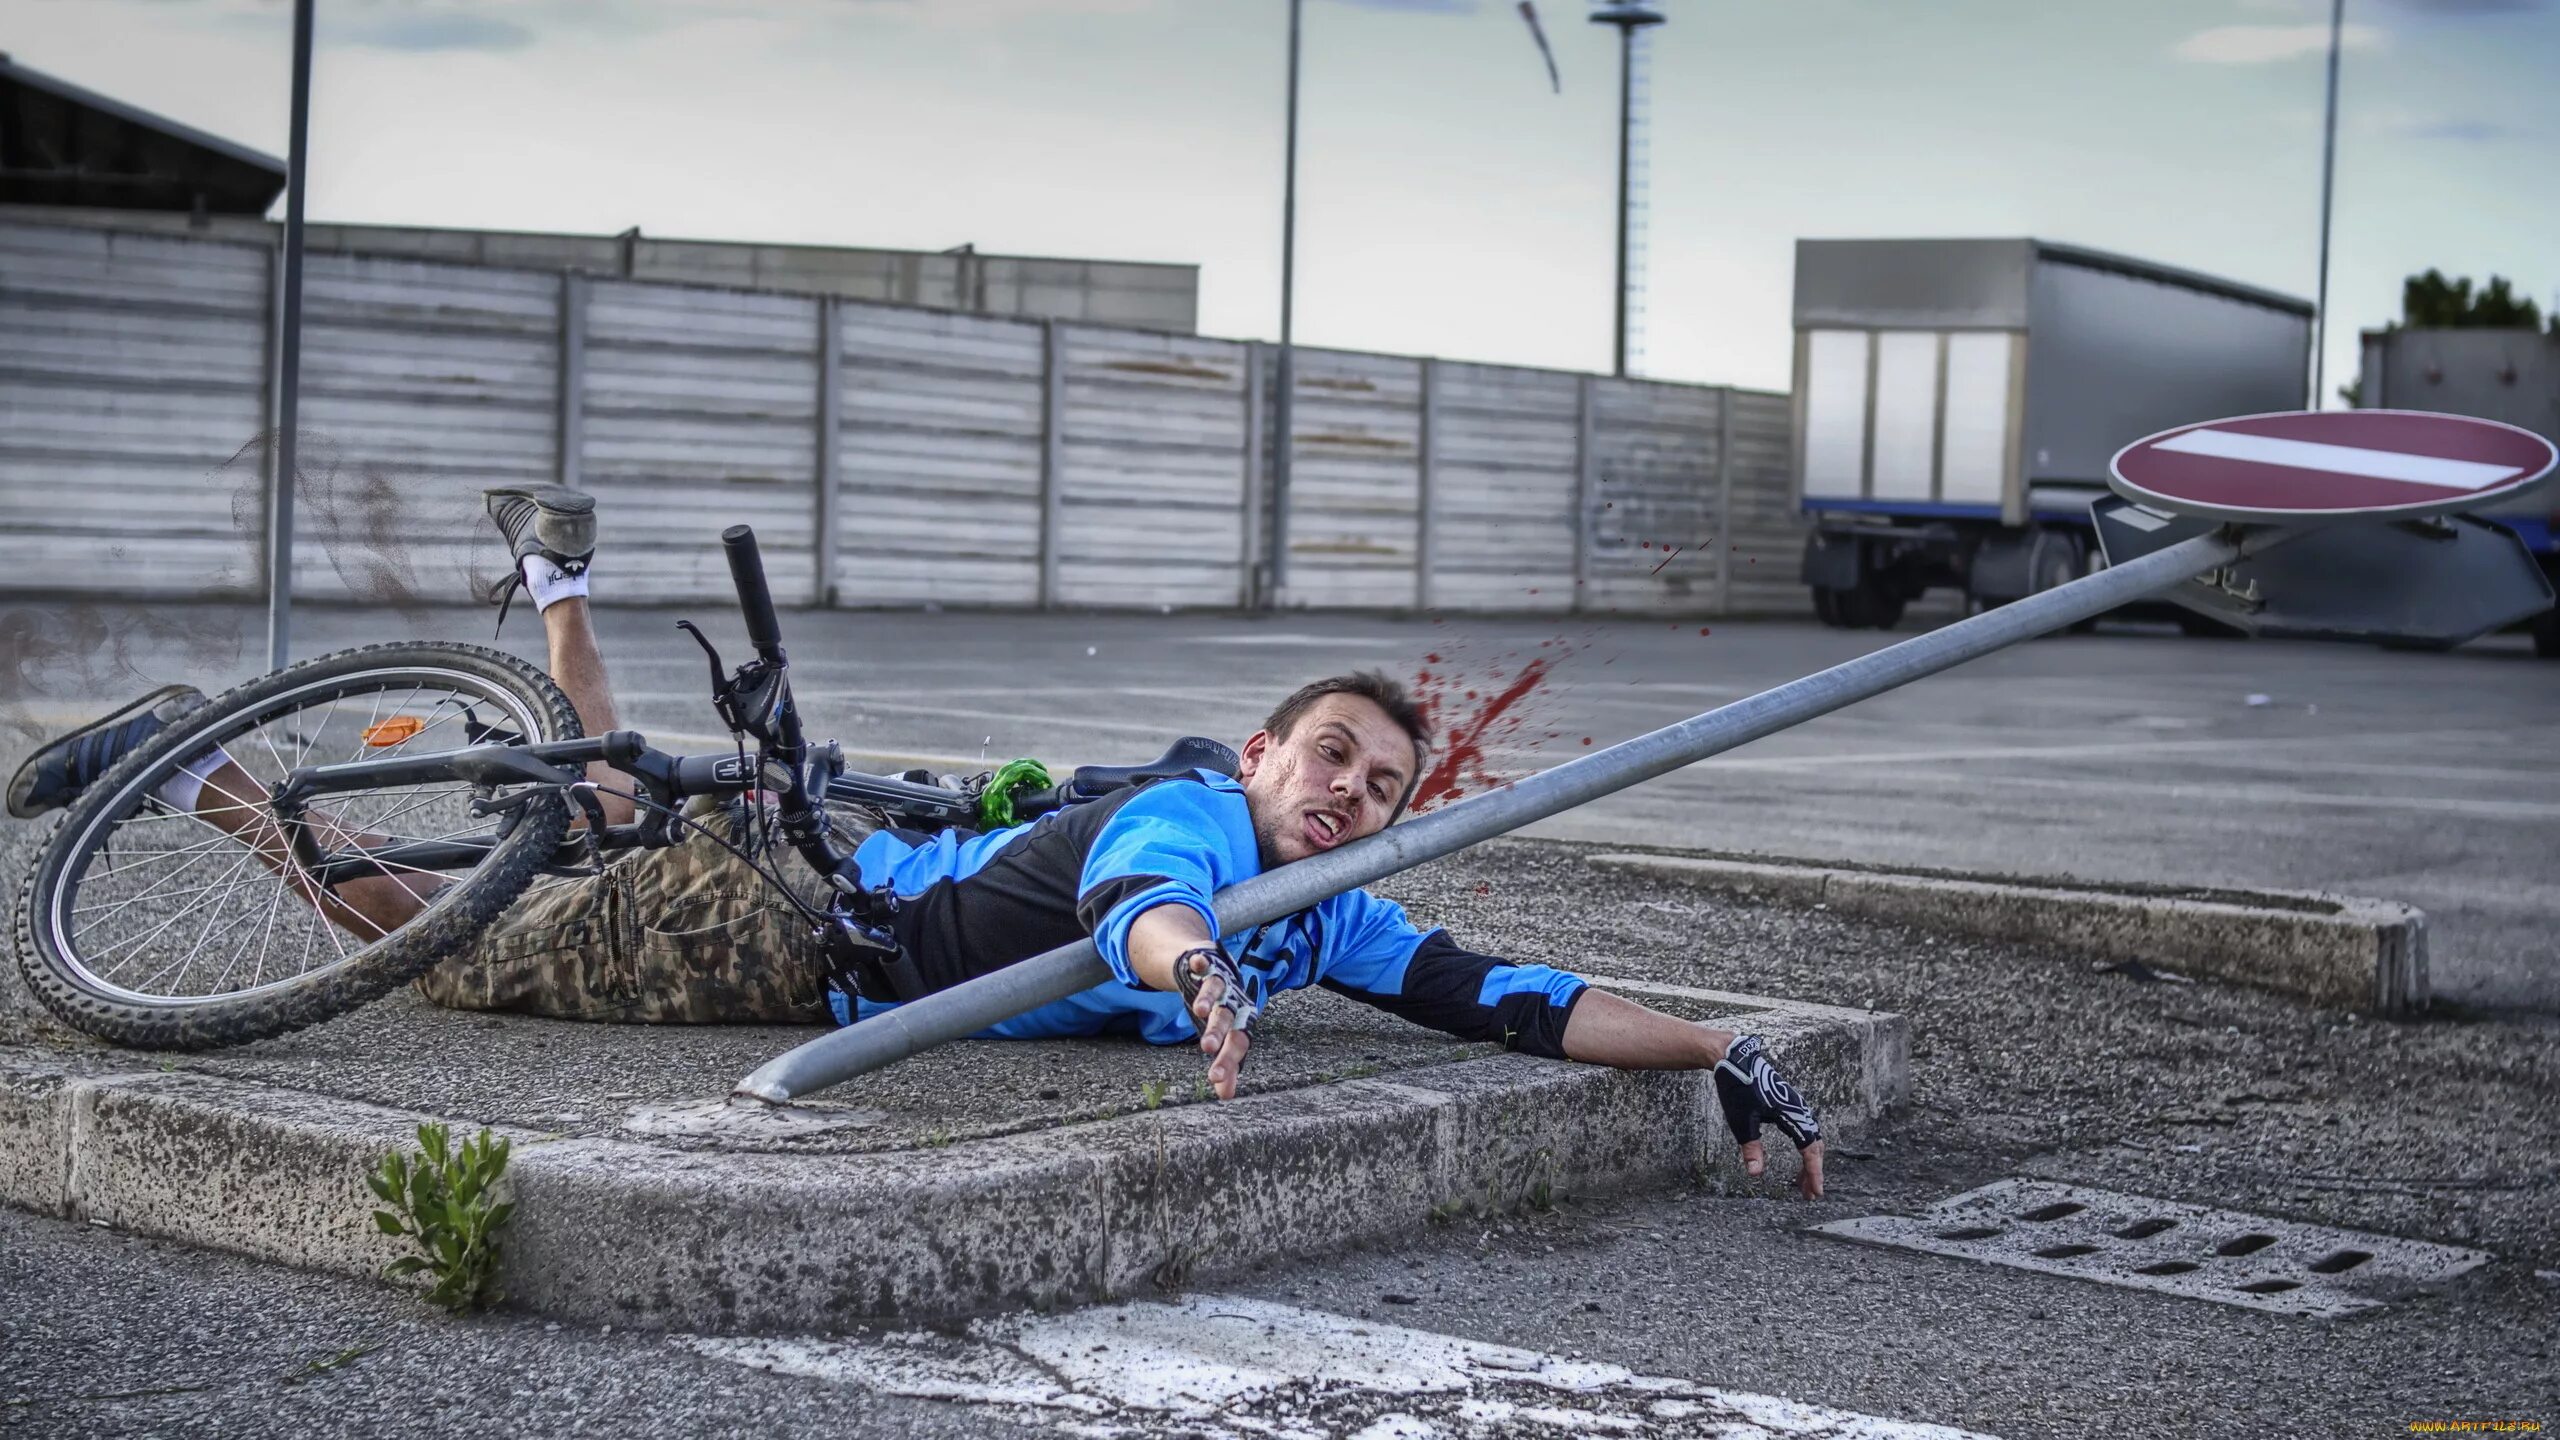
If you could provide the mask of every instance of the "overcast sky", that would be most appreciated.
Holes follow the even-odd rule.
[[[1203,331],[1266,338],[1277,332],[1286,0],[321,0],[310,213],[325,220],[666,235],[1179,261],[1200,264]],[[1666,0],[1671,22],[1657,33],[1648,374],[1777,388],[1788,384],[1791,244],[1799,236],[2040,235],[2206,271],[2309,297],[2314,289],[2326,0]],[[1554,95],[1512,0],[1306,0],[1297,334],[1305,343],[1596,370],[1609,362],[1616,82],[1615,33],[1587,23],[1580,0],[1540,0],[1564,79]],[[2401,277],[2420,268],[2507,275],[2546,307],[2560,294],[2560,0],[2350,0],[2333,274],[2332,386],[2354,373],[2353,330],[2393,316]],[[281,0],[0,0],[0,49],[37,68],[278,155],[286,149],[290,7]]]

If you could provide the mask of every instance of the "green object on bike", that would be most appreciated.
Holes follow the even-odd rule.
[[[1015,797],[1022,792],[1049,787],[1053,782],[1044,765],[1035,759],[1022,758],[1006,762],[992,773],[980,797],[979,814],[982,830],[1008,828],[1016,824]]]

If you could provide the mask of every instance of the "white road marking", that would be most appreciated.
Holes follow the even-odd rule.
[[[2203,429],[2176,436],[2151,448],[2158,450],[2473,491],[2493,486],[2522,472],[2513,466],[2289,439],[2238,432]]]
[[[1176,643],[1221,645],[1248,645],[1327,647],[1352,646],[1383,647],[1399,647],[1413,644],[1410,638],[1336,635],[1293,632],[1276,632],[1267,634],[1257,633],[1202,635],[1175,637]]]
[[[759,1369],[911,1397],[1001,1407],[1018,1419],[1068,1433],[1134,1436],[1238,1432],[1308,1440],[1337,1436],[1491,1440],[1528,1433],[1670,1436],[1795,1437],[1811,1440],[1988,1440],[1968,1432],[1631,1372],[1623,1368],[1252,1299],[1202,1296],[1180,1302],[1110,1305],[1053,1315],[1015,1314],[971,1321],[962,1335],[905,1331],[854,1339],[674,1336],[670,1342],[701,1354]]]

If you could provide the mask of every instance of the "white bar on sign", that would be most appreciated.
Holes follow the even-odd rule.
[[[2147,532],[2156,531],[2168,523],[2170,518],[2140,506],[2129,506],[2114,515],[2118,523]]]
[[[2472,491],[2483,489],[2522,473],[2513,466],[2297,440],[2207,428],[2188,432],[2157,444],[2153,449]]]

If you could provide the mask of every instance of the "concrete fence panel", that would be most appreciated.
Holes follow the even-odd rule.
[[[266,250],[56,227],[0,225],[0,590],[141,597],[257,592],[267,380],[264,363],[271,266]]]
[[[456,602],[502,571],[483,513],[480,492],[486,485],[550,481],[557,465],[560,280],[537,273],[399,259],[315,255],[306,260],[294,569],[296,595],[335,600]]]
[[[1805,529],[1790,500],[1790,415],[1786,396],[1302,347],[1296,352],[1288,515],[1274,513],[1278,356],[1272,347],[1123,328],[400,256],[314,253],[307,267],[302,476],[297,505],[297,592],[322,598],[451,600],[496,569],[477,506],[484,485],[559,478],[603,500],[608,592],[624,601],[723,601],[731,591],[715,535],[739,521],[757,525],[778,597],[848,605],[1179,607],[1805,614],[1795,570]],[[8,221],[0,238],[0,589],[126,596],[257,592],[277,266],[272,249],[215,240]],[[971,284],[1031,286],[1036,277],[990,264]],[[1286,534],[1285,584],[1269,594],[1270,539]]]
[[[1791,492],[1792,436],[1790,398],[1782,394],[1737,390],[1731,392],[1733,407],[1730,515],[1724,560],[1732,569],[1725,612],[1745,615],[1810,616],[1810,594],[1798,579],[1803,543],[1810,528],[1796,511]]]
[[[808,596],[815,580],[819,304],[809,298],[595,280],[585,306],[577,474],[603,510],[600,532],[614,547],[604,579],[618,598],[654,602],[727,599],[735,595],[716,536],[729,524],[755,525],[776,595]]]
[[[1582,460],[1580,378],[1572,374],[1439,361],[1434,405],[1430,601],[1434,609],[1512,611],[1565,611],[1575,604],[1577,508]]]
[[[1643,381],[1595,380],[1597,457],[1596,509],[1591,513],[1584,609],[1594,613],[1695,613],[1719,608],[1723,486],[1721,427],[1727,391]]]
[[[1415,359],[1299,348],[1294,356],[1293,443],[1286,526],[1288,553],[1280,604],[1289,608],[1411,608],[1416,600],[1422,362]]]
[[[836,603],[860,606],[908,606],[925,603],[1027,607],[1039,601],[1043,521],[1044,325],[1037,323],[848,303],[841,311],[841,460],[834,517]]]
[[[1233,607],[1245,601],[1244,534],[1247,352],[1236,342],[1062,325],[1058,327],[1064,403],[1055,603],[1072,606]]]

